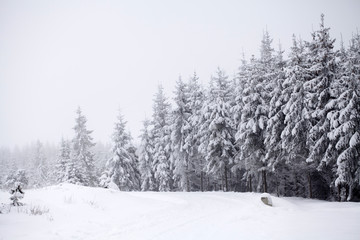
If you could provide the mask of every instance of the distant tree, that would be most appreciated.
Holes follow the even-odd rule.
[[[9,188],[17,187],[17,185],[21,185],[21,186],[26,188],[28,186],[29,182],[29,179],[26,170],[22,169],[18,169],[18,170],[10,172],[7,176],[5,181],[5,185],[8,189]]]
[[[95,186],[97,181],[95,176],[94,155],[90,149],[95,145],[91,136],[92,131],[87,130],[86,124],[87,120],[79,107],[76,112],[77,115],[75,120],[76,122],[74,129],[75,135],[72,141],[72,145],[71,160],[69,166],[70,177],[69,182],[83,185],[88,186]]]
[[[153,152],[154,148],[153,144],[153,138],[151,134],[150,123],[150,121],[146,119],[143,123],[143,127],[141,137],[140,135],[141,141],[139,149],[139,169],[141,176],[141,190],[144,191],[154,191],[157,189],[156,182],[154,178],[154,174],[152,166],[153,166]]]
[[[170,105],[167,100],[164,94],[162,86],[159,86],[157,94],[155,96],[153,108],[153,117],[152,122],[153,128],[151,132],[154,139],[154,144],[153,167],[154,175],[157,182],[159,192],[160,191],[168,191],[172,190],[172,168],[170,160],[170,129],[169,125],[170,117]]]
[[[71,154],[71,149],[70,142],[62,138],[60,148],[60,150],[55,168],[56,182],[59,183],[65,182],[69,180],[70,175],[70,171],[69,166],[70,168]]]
[[[43,144],[38,140],[35,145],[34,153],[34,157],[33,161],[34,165],[32,171],[32,176],[31,180],[33,186],[43,186],[49,183],[49,168],[47,160],[45,156]]]
[[[130,134],[126,132],[125,125],[126,127],[126,123],[123,119],[123,116],[119,113],[112,138],[113,142],[113,146],[112,151],[113,156],[109,159],[106,165],[106,172],[102,175],[101,182],[104,185],[112,183],[116,184],[118,188],[122,191],[130,191],[139,190],[140,178],[139,173],[137,169],[137,161],[136,157],[131,149],[132,147],[131,142],[131,138]],[[107,176],[108,180],[105,180]]]

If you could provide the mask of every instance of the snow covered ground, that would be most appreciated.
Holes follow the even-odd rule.
[[[63,184],[46,188],[26,191],[23,201],[26,205],[18,208],[13,207],[9,213],[0,214],[0,240],[35,240],[82,239],[86,240],[97,239],[111,240],[140,239],[248,239],[348,239],[360,239],[360,203],[345,203],[329,202],[296,198],[282,198],[272,197],[274,206],[270,207],[263,204],[260,200],[260,194],[250,193],[224,193],[220,192],[192,193],[121,192],[107,189],[82,187],[68,184]],[[9,203],[9,193],[0,191],[0,203]],[[43,215],[30,215],[30,210],[35,211],[38,207],[43,211]]]

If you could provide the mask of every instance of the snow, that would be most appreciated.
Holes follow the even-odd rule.
[[[12,207],[10,213],[0,214],[0,240],[13,240],[22,239],[33,240],[50,239],[54,240],[67,239],[104,239],[108,240],[117,239],[267,239],[359,239],[360,233],[360,203],[346,203],[330,202],[297,198],[279,198],[271,195],[273,207],[267,206],[260,201],[261,194],[253,193],[195,192],[191,193],[177,192],[122,192],[110,189],[92,188],[68,184],[64,184],[45,188],[25,191],[25,196],[22,201],[27,205],[20,207]],[[25,212],[34,206],[49,211],[42,215],[32,215]],[[0,193],[0,203],[9,203],[9,193],[4,191]]]

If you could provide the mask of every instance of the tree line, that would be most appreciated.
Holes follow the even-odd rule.
[[[111,150],[102,156],[108,161],[97,161],[93,152],[94,144],[90,131],[86,127],[86,119],[79,108],[77,112],[74,138],[70,141],[63,139],[53,169],[54,182],[67,182],[89,186],[99,186],[127,191],[250,191],[274,193],[280,196],[295,196],[344,201],[359,201],[360,195],[360,34],[355,33],[346,48],[342,41],[337,51],[328,29],[324,24],[324,16],[322,15],[319,29],[311,33],[311,39],[307,42],[294,36],[288,58],[283,57],[284,52],[281,48],[274,50],[270,34],[265,30],[260,46],[260,57],[252,56],[249,62],[243,57],[236,76],[231,78],[219,67],[207,87],[202,86],[195,72],[186,82],[181,77],[177,80],[172,105],[160,85],[153,99],[153,112],[151,118],[144,120],[139,146],[134,145],[130,134],[126,129],[126,122],[120,112],[115,124]],[[14,172],[12,177],[4,177],[4,183],[16,178]]]

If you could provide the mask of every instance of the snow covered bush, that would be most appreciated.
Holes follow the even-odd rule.
[[[12,205],[15,206],[21,206],[24,204],[18,201],[24,197],[24,192],[22,191],[20,183],[16,182],[18,183],[15,183],[15,188],[11,189],[10,192],[11,195],[10,200],[12,200]]]

